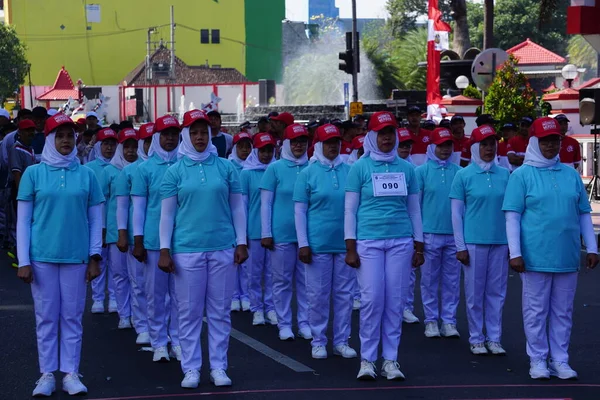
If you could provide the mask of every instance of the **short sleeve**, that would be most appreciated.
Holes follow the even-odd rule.
[[[267,191],[275,192],[277,184],[277,179],[276,175],[275,170],[276,163],[272,163],[274,164],[269,165],[264,173],[260,183],[260,189],[269,190]]]
[[[126,169],[122,169],[116,178],[115,189],[115,196],[129,196],[130,194],[129,180],[128,175],[125,170]]]
[[[526,192],[525,183],[522,177],[522,173],[514,172],[510,177],[506,188],[502,210],[507,211],[516,212],[522,214],[525,209],[525,202]]]
[[[466,161],[470,161],[472,157],[470,147],[469,145],[464,146],[461,153],[461,160]]]
[[[88,171],[90,178],[89,186],[88,208],[92,207],[105,202],[105,198],[103,194],[102,189],[99,182],[92,170]]]
[[[352,165],[349,172],[346,180],[346,184],[345,191],[348,192],[355,192],[360,193],[362,188],[362,183],[361,174],[362,170],[361,165],[362,163],[357,162]]]
[[[132,175],[131,191],[131,195],[134,196],[144,197],[148,197],[148,187],[146,174],[144,173],[144,169],[140,165]]]
[[[299,174],[294,187],[293,198],[293,202],[309,203],[309,194],[308,175],[307,171],[308,171],[310,167],[305,169]]]
[[[242,187],[241,187],[239,174],[235,167],[234,167],[232,163],[228,163],[228,170],[229,168],[228,176],[228,180],[230,191],[230,193],[236,193],[241,194],[242,192]]]
[[[420,192],[424,190],[425,180],[425,165],[419,167],[415,169],[415,173],[418,187]]]
[[[460,200],[464,202],[466,197],[462,173],[459,172],[455,176],[453,180],[449,196],[451,199],[455,199]]]
[[[414,194],[418,194],[420,191],[419,184],[417,179],[415,170],[411,167],[407,175],[407,185],[408,193],[409,195]]]
[[[18,191],[17,200],[24,201],[33,201],[35,198],[35,186],[33,174],[34,174],[35,168],[27,168],[24,173],[22,177],[20,182]]]
[[[9,171],[18,171],[22,172],[24,169],[24,165],[23,159],[21,155],[21,151],[16,148],[17,147],[12,147],[9,152],[9,158],[8,156],[9,164]]]
[[[243,195],[249,195],[249,170],[242,170],[240,174],[239,173],[241,190]]]
[[[176,164],[167,169],[161,181],[160,194],[162,200],[178,195],[178,177],[177,171],[178,165]]]
[[[579,192],[579,202],[578,206],[580,215],[583,214],[591,213],[592,211],[588,198],[588,195],[586,190],[581,179],[580,179],[578,175],[576,180]]]

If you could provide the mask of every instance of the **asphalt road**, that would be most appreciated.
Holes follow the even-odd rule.
[[[562,399],[593,400],[600,399],[600,289],[600,270],[581,273],[576,300],[571,349],[571,364],[580,374],[579,381],[561,381],[555,378],[545,383],[529,379],[520,305],[521,285],[518,275],[511,273],[504,313],[504,329],[503,344],[508,353],[506,357],[474,356],[469,353],[463,298],[459,307],[459,330],[463,337],[459,339],[426,339],[423,334],[423,324],[404,325],[399,361],[407,380],[403,382],[389,382],[381,378],[374,382],[362,382],[355,380],[360,362],[331,356],[326,360],[312,360],[309,342],[299,338],[294,342],[279,342],[275,326],[252,327],[250,313],[234,313],[232,318],[234,330],[230,343],[228,372],[233,382],[233,387],[220,389],[210,385],[208,366],[202,367],[200,388],[190,391],[178,387],[183,376],[178,363],[158,364],[152,362],[152,354],[135,345],[134,330],[120,331],[116,329],[118,318],[115,314],[93,315],[89,312],[91,290],[88,290],[88,304],[84,318],[84,335],[81,373],[89,391],[87,399],[194,399],[210,395],[225,399],[345,399],[453,399]],[[0,399],[29,399],[35,382],[39,378],[32,299],[28,286],[17,279],[15,271],[5,259],[0,259]],[[354,312],[351,345],[358,350],[358,313]],[[65,399],[71,397],[59,391],[61,375],[57,374],[57,392],[52,398]],[[416,314],[422,318],[421,304],[416,300]],[[206,330],[201,336],[206,350]],[[208,359],[205,349],[204,360]]]

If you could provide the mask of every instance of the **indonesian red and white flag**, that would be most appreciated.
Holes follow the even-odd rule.
[[[443,111],[440,105],[442,98],[440,88],[440,68],[441,52],[445,50],[449,49],[449,33],[451,29],[450,25],[442,21],[442,14],[438,7],[438,0],[429,0],[428,25],[428,42],[427,65],[427,119],[441,120]]]

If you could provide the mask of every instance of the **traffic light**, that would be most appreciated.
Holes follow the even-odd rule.
[[[353,74],[354,68],[354,52],[353,47],[352,32],[346,32],[346,50],[339,53],[339,58],[341,61],[339,64],[339,69],[349,74]],[[360,55],[357,61],[357,73],[360,72]],[[357,40],[357,48],[359,41]],[[357,34],[357,38],[358,40],[358,32]]]

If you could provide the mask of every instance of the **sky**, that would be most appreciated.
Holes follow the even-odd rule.
[[[385,8],[387,0],[357,0],[357,18],[386,18],[388,15]],[[307,22],[308,14],[308,0],[286,0],[286,19],[293,21],[302,21]],[[352,15],[351,0],[335,0],[336,5],[340,10],[340,18],[351,18]]]

